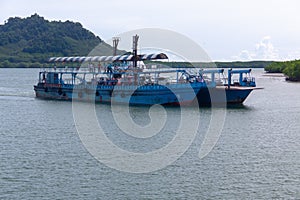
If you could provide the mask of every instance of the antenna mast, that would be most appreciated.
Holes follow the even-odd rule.
[[[133,66],[134,68],[137,67],[137,60],[138,60],[137,56],[137,52],[138,42],[139,37],[140,36],[136,35],[134,36],[133,37],[133,57],[134,55],[133,60]]]
[[[120,40],[120,37],[114,37],[112,38],[113,40],[113,56],[116,56],[117,54],[117,50],[118,44]]]

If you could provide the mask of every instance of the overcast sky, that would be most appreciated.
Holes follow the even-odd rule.
[[[121,33],[141,28],[159,28],[168,29],[183,34],[196,42],[205,50],[212,60],[226,61],[235,60],[277,60],[300,59],[300,1],[296,0],[246,0],[248,1],[237,0],[159,0],[144,1],[140,0],[64,0],[54,1],[40,0],[0,0],[0,22],[2,25],[7,18],[16,16],[23,17],[27,17],[35,13],[37,13],[49,20],[69,20],[80,23],[95,34],[106,40]]]

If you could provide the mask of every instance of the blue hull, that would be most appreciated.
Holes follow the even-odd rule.
[[[177,105],[181,103],[186,104],[190,104],[194,100],[195,96],[201,88],[206,87],[204,83],[197,83],[199,84],[194,84],[191,88],[191,84],[171,85],[167,87],[160,85],[150,85],[137,87],[135,86],[111,86],[107,85],[94,87],[92,86],[83,86],[85,87],[68,85],[51,87],[41,84],[34,87],[36,93],[36,97],[41,98],[64,100],[94,101],[101,103],[111,103],[111,102],[137,105],[172,104]]]
[[[158,85],[150,85],[137,87],[135,86],[111,86],[107,85],[99,86],[82,86],[78,85],[73,87],[73,85],[51,85],[39,84],[33,87],[36,93],[36,97],[40,98],[60,100],[92,101],[102,103],[111,103],[111,102],[123,104],[140,105],[152,105],[156,104],[167,105],[194,105],[196,101],[201,106],[209,106],[212,102],[216,104],[222,104],[226,103],[233,104],[241,104],[247,97],[253,89],[228,89],[208,86],[204,83],[198,83],[196,84],[182,84],[166,86]]]
[[[221,88],[216,87],[211,89],[206,88],[199,91],[197,95],[197,99],[200,106],[211,106],[212,104],[216,105],[229,104],[242,104],[253,90],[253,88],[233,88],[227,89],[229,88],[219,87]]]

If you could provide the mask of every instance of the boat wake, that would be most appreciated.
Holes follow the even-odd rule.
[[[11,93],[0,93],[0,98],[2,99],[6,97],[13,97],[28,98],[35,98],[35,97],[34,93],[19,93],[15,94]]]
[[[0,96],[2,99],[6,97],[12,97],[16,98],[14,97],[27,98],[34,98],[35,96],[34,92],[33,92],[27,88],[22,89],[22,88],[5,87],[0,87]]]

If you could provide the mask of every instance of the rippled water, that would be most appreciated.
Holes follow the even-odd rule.
[[[262,69],[254,72],[258,85],[265,89],[254,91],[245,102],[244,107],[227,109],[226,120],[220,137],[214,149],[203,159],[198,158],[199,151],[211,114],[211,109],[203,108],[199,111],[201,117],[200,128],[196,137],[188,151],[175,162],[167,167],[157,171],[141,174],[135,174],[114,170],[99,162],[85,149],[77,134],[73,118],[71,102],[41,100],[34,98],[33,85],[37,80],[38,69],[0,69],[0,199],[143,199],[182,199],[258,199],[283,198],[287,199],[300,198],[300,84],[285,82],[283,77],[264,76]],[[147,140],[133,138],[121,133],[113,122],[109,120],[110,105],[96,105],[97,115],[103,125],[108,137],[116,144],[131,151],[147,152],[152,149],[160,148],[170,141],[174,135],[174,131],[179,123],[174,116],[180,115],[180,109],[174,108],[168,108],[168,124],[163,133]],[[130,112],[136,123],[144,124],[149,122],[148,109],[141,107],[133,107]]]

